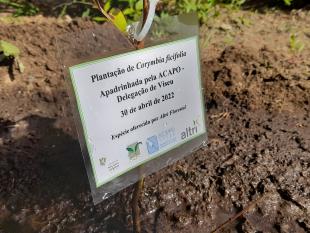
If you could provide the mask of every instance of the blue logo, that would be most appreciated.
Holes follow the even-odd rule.
[[[156,135],[154,136],[153,136],[147,139],[146,143],[147,145],[147,149],[149,154],[153,154],[157,152],[158,150],[159,152],[159,145],[158,140]]]
[[[159,144],[161,148],[165,147],[175,142],[177,138],[176,135],[175,129],[174,128],[170,128],[170,129],[165,130],[158,134],[158,138]]]

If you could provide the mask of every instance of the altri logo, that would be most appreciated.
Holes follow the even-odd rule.
[[[181,139],[183,140],[191,137],[198,133],[198,127],[199,125],[197,121],[193,121],[193,125],[191,126],[187,126],[185,130],[181,132]]]

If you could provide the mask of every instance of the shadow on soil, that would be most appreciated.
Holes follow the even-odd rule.
[[[107,211],[112,215],[106,208],[110,204],[104,202],[94,208],[90,195],[90,190],[86,172],[78,141],[54,126],[56,120],[35,115],[31,115],[16,122],[0,119],[0,136],[3,140],[3,145],[0,146],[0,180],[1,184],[0,191],[0,233],[5,232],[13,232],[34,233],[41,229],[40,227],[36,229],[36,224],[47,225],[49,224],[47,220],[38,219],[38,223],[31,222],[32,216],[40,215],[40,213],[50,206],[58,206],[49,214],[64,214],[63,218],[77,208],[84,211],[86,221],[93,219],[96,221],[100,221],[105,225],[101,226],[108,232],[129,232],[123,221],[126,217],[126,213],[125,209],[114,210],[115,214],[108,221],[104,221]],[[125,202],[120,195],[116,195],[114,199],[119,204]],[[5,209],[7,213],[1,213],[1,203],[5,203]],[[69,199],[73,206],[68,208],[66,203]],[[18,219],[25,217],[25,222]],[[39,212],[35,213],[36,205]],[[94,218],[93,211],[97,212]],[[19,135],[23,137],[15,138]],[[91,211],[87,208],[94,209]],[[24,209],[26,211],[23,216]]]
[[[0,135],[4,136],[4,148],[0,147],[1,161],[0,165],[1,175],[1,179],[5,179],[7,184],[1,192],[1,196],[9,201],[13,199],[18,202],[18,200],[23,202],[22,196],[29,195],[31,191],[32,199],[36,202],[48,203],[52,200],[60,196],[69,196],[74,199],[76,195],[89,189],[85,170],[78,141],[65,133],[60,129],[54,127],[54,119],[33,115],[22,119],[16,123],[2,121],[1,130]],[[27,125],[26,129],[18,129],[18,125],[22,122]],[[21,134],[25,136],[18,138],[14,138],[12,134]],[[24,130],[26,132],[16,132]]]

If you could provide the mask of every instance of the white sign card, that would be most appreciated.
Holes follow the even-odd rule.
[[[201,135],[206,133],[203,98],[202,93],[198,36],[188,38],[122,54],[73,66],[69,68],[83,128],[84,135],[97,188],[107,183],[133,169],[168,152]]]

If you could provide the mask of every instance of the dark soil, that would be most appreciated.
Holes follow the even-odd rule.
[[[248,12],[223,12],[201,29],[202,47],[202,62],[209,135],[209,145],[171,166],[146,178],[140,205],[142,210],[142,227],[144,232],[210,232],[245,208],[246,213],[219,232],[302,232],[310,232],[310,23],[310,12],[301,10],[288,14],[276,11],[263,14]],[[23,232],[130,232],[132,221],[130,205],[132,186],[97,206],[93,205],[85,170],[75,131],[65,83],[56,55],[55,37],[66,32],[78,32],[83,29],[96,27],[92,22],[79,20],[58,20],[51,18],[28,18],[25,23],[0,23],[0,38],[15,43],[22,51],[21,60],[27,69],[22,75],[15,68],[10,76],[8,66],[1,64],[0,69],[0,233]],[[294,50],[288,39],[294,33],[305,47],[300,53]]]

